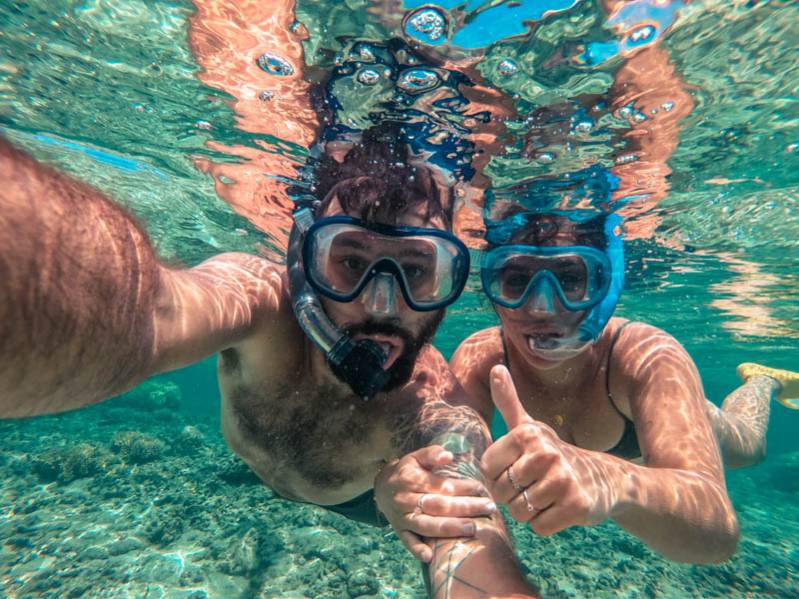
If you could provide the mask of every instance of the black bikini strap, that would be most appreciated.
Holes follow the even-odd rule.
[[[499,329],[502,346],[503,354],[503,363],[509,371],[509,360],[508,355],[507,348],[504,336],[504,330],[500,325]]]
[[[612,395],[610,388],[610,383],[611,361],[613,351],[618,340],[623,330],[629,325],[634,324],[635,321],[629,320],[625,322],[615,331],[608,350],[606,362],[606,391],[611,404],[618,413],[626,420],[629,418],[618,408]]]

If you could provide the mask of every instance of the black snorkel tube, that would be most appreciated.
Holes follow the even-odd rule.
[[[307,281],[302,256],[302,246],[305,235],[314,221],[314,209],[307,204],[299,206],[293,214],[294,222],[290,235],[287,256],[287,262],[289,270],[289,284],[293,309],[295,315],[300,326],[310,340],[321,350],[335,374],[347,383],[356,395],[368,400],[372,398],[386,386],[390,373],[382,368],[388,356],[378,344],[370,340],[354,340],[347,336],[334,325],[326,314],[315,292]]]

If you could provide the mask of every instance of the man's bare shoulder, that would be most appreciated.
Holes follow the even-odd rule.
[[[475,377],[487,376],[488,371],[495,365],[504,362],[504,350],[502,340],[501,328],[497,326],[478,331],[463,341],[454,353],[450,361],[450,365],[458,378],[463,381]]]

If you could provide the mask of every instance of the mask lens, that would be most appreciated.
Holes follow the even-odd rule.
[[[325,294],[339,301],[352,301],[377,273],[389,273],[395,277],[408,297],[422,308],[435,307],[443,301],[449,300],[454,292],[460,290],[458,278],[466,278],[460,268],[463,258],[463,250],[453,241],[438,235],[404,234],[401,227],[395,228],[398,233],[385,233],[347,222],[320,222],[319,226],[310,232],[306,254],[309,281]]]
[[[542,277],[556,285],[566,308],[570,310],[581,310],[600,300],[607,287],[605,258],[602,253],[591,248],[518,246],[504,246],[488,252],[483,261],[482,273],[484,285],[488,294],[495,302],[514,308],[521,306],[542,281]]]

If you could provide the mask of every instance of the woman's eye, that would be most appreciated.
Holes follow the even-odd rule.
[[[505,285],[515,288],[526,286],[528,279],[529,278],[522,275],[510,275],[504,278]]]
[[[572,273],[564,273],[560,278],[561,284],[565,287],[571,289],[576,289],[582,285],[582,277],[576,274]]]
[[[423,268],[416,266],[405,266],[403,269],[407,278],[412,280],[413,279],[417,279],[421,277],[425,274],[425,270]]]

